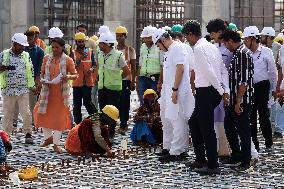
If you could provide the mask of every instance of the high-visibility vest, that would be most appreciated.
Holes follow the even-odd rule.
[[[98,62],[99,66],[98,73],[99,75],[98,88],[101,89],[104,87],[111,90],[120,91],[122,90],[122,71],[118,64],[120,58],[123,54],[123,53],[117,50],[111,50],[113,51],[111,55],[105,58],[102,52],[98,53]]]
[[[76,65],[76,60],[77,62],[79,58],[80,60],[81,55],[75,50],[72,50],[74,57],[74,59],[73,57],[76,66],[76,70],[79,77],[75,80],[72,82],[72,86],[75,87],[80,87],[84,85],[89,86],[94,86],[94,79],[93,74],[91,74],[87,75],[87,71],[91,69],[93,65],[92,58],[92,51],[90,48],[86,48],[84,52],[88,55],[86,57],[82,59],[79,65]]]
[[[25,64],[26,77],[27,83],[27,87],[30,88],[34,87],[35,85],[33,72],[32,70],[33,66],[28,52],[23,51],[20,56],[22,56],[23,60]],[[0,73],[0,87],[3,88],[7,87],[7,71],[4,71]],[[10,49],[8,49],[3,51],[3,60],[2,65],[8,66],[10,61]]]
[[[143,43],[140,49],[141,60],[142,60],[140,71],[140,76],[142,76],[158,74],[160,73],[160,53],[159,49],[155,46],[154,45],[150,48],[147,47],[145,43]]]

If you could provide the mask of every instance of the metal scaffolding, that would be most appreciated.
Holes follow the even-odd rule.
[[[54,26],[58,27],[63,31],[65,39],[71,41],[76,31],[76,26],[82,23],[86,24],[88,27],[88,35],[94,35],[98,30],[99,26],[103,24],[104,18],[104,0],[46,0],[44,7],[45,7],[45,22],[44,27],[49,29]]]
[[[230,3],[230,12],[230,13],[234,12],[230,16],[230,20],[235,23],[242,29],[247,26],[251,25],[255,25],[259,27],[259,28],[263,28],[265,26],[273,26],[274,20],[274,2],[270,0],[234,0],[234,3]]]
[[[145,26],[150,25],[158,27],[169,26],[171,26],[176,23],[183,24],[184,20],[184,9],[185,9],[184,5],[184,0],[136,0],[136,34],[137,40],[141,38],[140,37],[141,32]],[[140,44],[138,40],[137,43],[137,49],[139,49]]]
[[[274,16],[275,30],[279,32],[283,29],[284,15],[284,0],[275,0],[275,7]]]

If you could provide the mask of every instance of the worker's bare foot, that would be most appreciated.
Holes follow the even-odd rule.
[[[63,151],[62,148],[55,144],[54,144],[53,148],[55,152],[60,153],[64,152]]]
[[[43,142],[40,146],[41,147],[45,147],[53,143],[53,137],[52,136],[50,137]]]

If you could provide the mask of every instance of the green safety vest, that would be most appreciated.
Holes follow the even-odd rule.
[[[98,62],[99,66],[98,73],[99,75],[98,88],[101,89],[104,87],[110,90],[121,91],[122,89],[122,73],[121,69],[118,64],[119,60],[123,53],[119,51],[115,50],[113,50],[113,54],[112,54],[106,58],[104,57],[103,52],[99,52],[98,55]]]
[[[52,49],[51,45],[47,45],[44,51],[44,53],[45,55],[50,54],[52,53]],[[68,57],[69,56],[71,52],[71,45],[67,44],[65,44],[65,48],[67,52]]]
[[[144,76],[158,74],[160,73],[160,50],[154,45],[150,48],[147,47],[145,43],[143,43],[140,50],[140,53],[142,60],[140,71],[140,76]]]
[[[35,86],[34,77],[32,69],[33,67],[32,63],[30,59],[29,53],[23,51],[21,55],[24,61],[26,70],[26,76],[28,88],[31,88]],[[7,71],[4,71],[0,73],[0,87],[3,88],[7,87]],[[3,51],[3,60],[2,65],[8,66],[10,61],[10,49],[8,49]]]

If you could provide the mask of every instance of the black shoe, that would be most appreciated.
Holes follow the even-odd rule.
[[[283,138],[283,137],[282,133],[278,132],[274,132],[274,138]]]
[[[266,147],[265,152],[269,154],[273,153],[274,151],[274,150],[273,146],[269,147]]]
[[[234,170],[238,171],[242,171],[240,172],[248,170],[250,167],[250,165],[249,164],[245,164],[241,163],[243,164],[238,165],[240,166],[234,167]]]
[[[240,165],[241,165],[241,160],[239,159],[234,158],[230,158],[228,161],[224,161],[223,164],[223,165],[231,167],[236,167]]]
[[[220,168],[219,167],[215,168],[201,167],[203,168],[198,168],[194,169],[195,172],[200,174],[203,175],[213,175],[220,174],[221,172]]]
[[[180,154],[181,157],[185,159],[190,156],[186,153],[188,152],[184,152]]]
[[[163,149],[160,153],[156,153],[156,155],[160,156],[164,156],[169,155],[169,150],[165,149]]]
[[[163,164],[164,163],[170,162],[181,161],[185,159],[180,156],[182,155],[171,155],[170,154],[163,156],[159,157],[159,162],[160,160]]]
[[[185,166],[190,167],[192,169],[205,167],[207,164],[207,162],[201,162],[196,161],[192,162],[189,162],[185,163]]]
[[[25,137],[25,143],[28,144],[33,144],[34,143],[33,140],[32,135],[29,133],[27,133]]]

